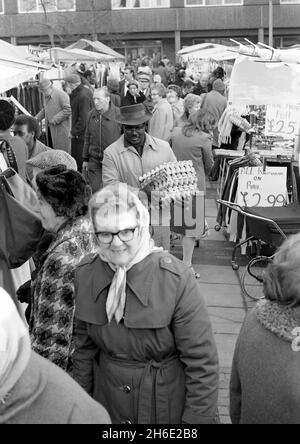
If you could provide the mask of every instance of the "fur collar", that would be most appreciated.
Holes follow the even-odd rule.
[[[258,303],[255,309],[256,316],[261,325],[268,330],[280,338],[287,342],[293,342],[295,338],[295,334],[293,334],[293,330],[300,327],[300,312],[299,308],[289,308],[282,306],[275,302],[267,301],[263,301]]]

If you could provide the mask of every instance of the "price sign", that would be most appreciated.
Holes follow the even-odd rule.
[[[266,112],[266,118],[265,135],[268,136],[282,137],[286,139],[293,139],[299,134],[300,116],[300,107],[295,105],[268,105]]]
[[[287,201],[287,189],[286,185],[287,175],[287,167],[266,167],[265,172],[262,167],[247,167],[239,169],[239,175],[237,197],[237,203],[243,207],[277,207],[285,205]]]

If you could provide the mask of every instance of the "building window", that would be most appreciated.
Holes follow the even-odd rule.
[[[21,13],[39,13],[44,12],[44,6],[47,12],[55,12],[72,11],[76,11],[76,0],[18,0],[18,11]]]
[[[170,6],[170,0],[112,0],[112,9],[121,9],[125,8],[127,9],[146,8],[169,8]]]
[[[228,6],[243,5],[244,1],[245,0],[185,0],[185,6],[187,7],[206,6]]]

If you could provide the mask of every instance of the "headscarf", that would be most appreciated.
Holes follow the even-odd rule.
[[[16,307],[10,296],[6,293],[4,289],[0,288],[0,403],[5,401],[7,396],[20,378],[28,364],[31,352],[29,335],[27,330],[17,311]]]
[[[125,184],[117,184],[106,188],[95,195],[91,201],[98,201],[97,210],[92,207],[92,218],[93,222],[97,217],[101,217],[101,211],[105,205],[113,206],[127,206],[129,212],[132,208],[136,209],[137,219],[138,239],[139,243],[137,251],[135,255],[129,263],[124,266],[119,266],[110,262],[100,244],[99,253],[100,258],[105,262],[109,264],[110,268],[115,272],[109,291],[106,304],[106,310],[109,323],[114,318],[118,324],[123,319],[126,302],[126,279],[127,273],[132,267],[145,259],[146,257],[155,252],[162,251],[162,249],[156,247],[149,231],[150,219],[149,212],[139,199],[131,192]],[[115,202],[111,202],[112,196],[113,192]],[[108,204],[108,199],[110,199]]]

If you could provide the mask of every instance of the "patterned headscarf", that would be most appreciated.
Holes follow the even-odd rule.
[[[108,186],[94,196],[90,205],[92,219],[93,223],[99,218],[105,217],[109,218],[109,214],[115,214],[120,208],[122,212],[129,211],[135,208],[137,221],[139,246],[135,256],[129,263],[124,266],[119,266],[110,262],[100,244],[99,252],[100,258],[110,266],[115,272],[109,291],[106,306],[107,317],[110,323],[114,316],[117,323],[123,319],[126,302],[126,276],[128,270],[154,252],[163,250],[156,247],[153,240],[150,235],[149,229],[150,221],[149,212],[135,194],[131,192],[125,184],[116,184],[118,185]]]
[[[0,403],[5,401],[7,396],[21,376],[28,364],[31,352],[29,335],[25,326],[18,313],[15,305],[10,297],[5,291],[4,289],[0,288]]]

